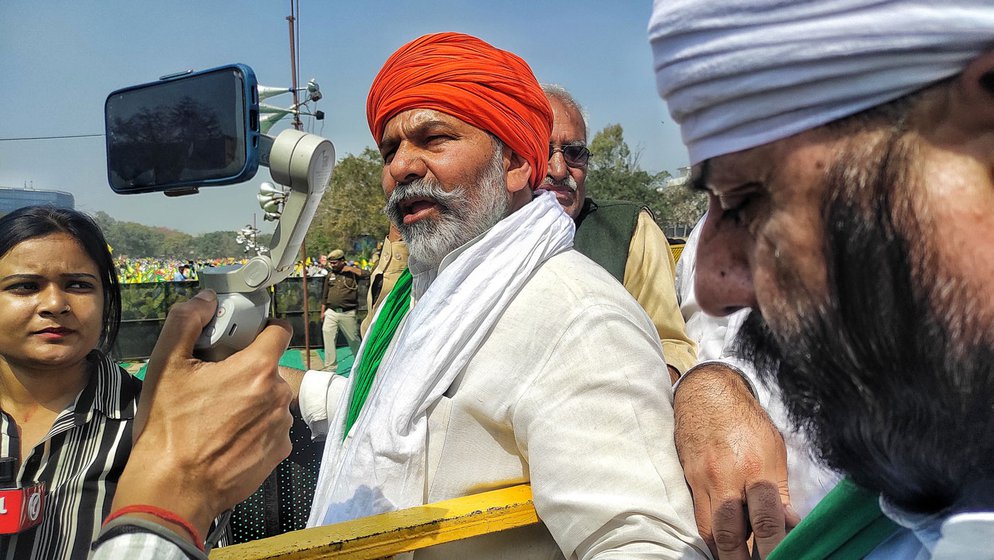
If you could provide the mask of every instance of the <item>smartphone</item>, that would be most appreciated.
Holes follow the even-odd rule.
[[[255,174],[259,164],[259,117],[257,83],[253,70],[244,64],[233,64],[198,72],[191,72],[164,77],[158,81],[125,88],[112,92],[105,101],[105,119],[108,181],[114,191],[122,195],[193,187],[231,184],[250,180]]]

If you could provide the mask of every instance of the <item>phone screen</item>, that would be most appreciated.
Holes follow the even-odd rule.
[[[256,169],[254,145],[257,137],[250,130],[255,122],[247,118],[253,96],[246,88],[255,88],[254,77],[247,83],[244,66],[236,65],[120,90],[108,96],[105,107],[109,183],[114,191],[125,193],[157,191],[179,186],[235,183],[245,175],[250,178]]]

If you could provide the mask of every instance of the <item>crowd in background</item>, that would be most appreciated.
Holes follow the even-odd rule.
[[[249,258],[234,258],[230,257],[195,260],[170,259],[143,257],[139,258],[122,256],[114,259],[118,274],[119,280],[122,284],[185,281],[197,281],[199,269],[246,263]],[[327,272],[320,263],[324,255],[320,257],[309,257],[306,261],[308,277],[323,276]],[[375,266],[376,258],[371,259],[361,258],[349,261],[349,263],[364,270],[370,270]],[[306,263],[301,260],[295,263],[291,277],[300,277]]]
[[[188,280],[193,281],[197,280],[197,269],[243,263],[248,259],[220,258],[198,261],[194,261],[175,259],[149,258],[135,258],[123,256],[115,258],[114,262],[118,272],[119,281],[124,284],[135,283],[167,282]]]

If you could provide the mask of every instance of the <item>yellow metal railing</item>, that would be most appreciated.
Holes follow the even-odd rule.
[[[682,243],[680,244],[673,244],[670,246],[673,257],[674,258],[674,262],[678,261],[686,244]]]
[[[211,560],[258,560],[267,559],[298,560],[334,559],[345,560],[373,560],[430,546],[538,523],[529,485],[521,485],[504,489],[477,494],[327,526],[296,531],[277,536],[214,550],[210,555]]]

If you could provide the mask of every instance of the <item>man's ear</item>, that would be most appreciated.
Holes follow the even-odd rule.
[[[505,163],[507,167],[506,176],[507,189],[509,193],[515,193],[529,187],[532,169],[530,163],[513,151],[508,149],[505,152]]]
[[[957,78],[953,90],[953,98],[949,108],[954,115],[955,122],[959,123],[967,130],[977,133],[994,132],[994,49],[980,55],[971,62]]]

